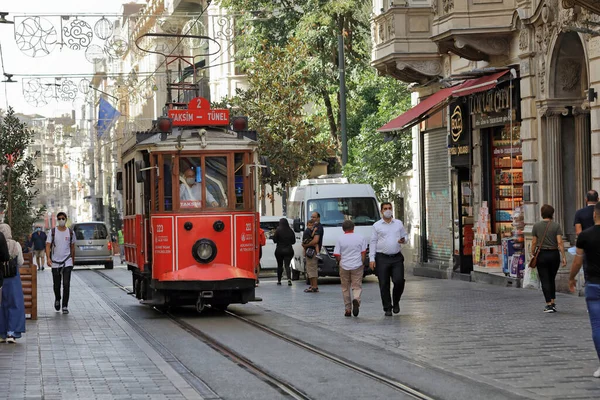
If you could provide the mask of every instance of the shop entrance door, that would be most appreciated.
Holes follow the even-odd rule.
[[[473,205],[472,192],[469,169],[464,167],[459,167],[451,170],[452,210],[453,258],[453,271],[459,273],[468,274],[473,270],[472,247],[474,237],[473,234],[473,226],[474,222],[473,213]]]

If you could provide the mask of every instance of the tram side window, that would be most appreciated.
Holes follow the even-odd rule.
[[[211,204],[209,196],[212,196],[218,207],[228,207],[228,182],[227,178],[228,174],[227,165],[227,157],[222,157],[205,157],[205,164],[206,172],[205,170],[207,203]]]
[[[245,191],[244,184],[244,153],[236,153],[234,162],[235,180],[235,209],[244,209],[244,195]]]
[[[164,191],[164,195],[165,211],[173,211],[173,205],[172,174],[172,160],[170,156],[164,156],[163,173]]]

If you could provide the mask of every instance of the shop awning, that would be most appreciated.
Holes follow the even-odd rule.
[[[428,97],[406,112],[397,117],[378,129],[378,132],[385,132],[396,131],[408,128],[418,123],[430,115],[439,110],[438,106],[442,104],[445,100],[451,96],[453,92],[458,87],[453,87],[440,90]]]
[[[460,97],[469,95],[475,93],[489,90],[494,88],[498,83],[500,79],[505,75],[509,73],[509,70],[505,70],[489,75],[474,79],[469,80],[465,82],[458,88],[454,88],[453,97]]]

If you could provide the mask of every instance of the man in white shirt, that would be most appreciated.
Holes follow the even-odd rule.
[[[337,241],[334,250],[334,255],[338,261],[340,267],[339,271],[345,308],[345,316],[350,318],[351,312],[355,316],[358,316],[361,299],[363,274],[364,270],[364,263],[366,255],[367,241],[362,235],[354,232],[354,223],[350,220],[343,220],[342,227],[344,234]],[[350,289],[351,287],[353,300],[351,300]]]
[[[191,168],[185,171],[184,175],[186,182],[180,184],[180,206],[183,208],[197,208],[201,207],[202,193],[201,189],[202,187],[201,183],[196,182],[194,170]],[[212,194],[207,189],[206,194],[206,199],[208,204],[213,207],[218,207],[219,205]]]
[[[69,313],[68,306],[70,291],[70,284],[71,274],[74,265],[75,245],[76,238],[71,229],[66,227],[67,215],[63,212],[57,213],[57,227],[51,229],[46,241],[46,248],[47,264],[52,270],[54,288],[55,300],[54,306],[56,311],[60,311],[61,299],[61,277],[63,282],[62,311],[64,315]]]
[[[407,233],[401,221],[393,218],[392,204],[388,202],[383,202],[380,207],[384,218],[374,223],[371,237],[369,254],[370,262],[369,266],[373,271],[376,267],[376,272],[378,277],[383,308],[386,316],[392,316],[392,309],[395,314],[400,312],[399,302],[403,292],[405,284],[404,273],[404,258],[401,252],[401,244],[406,243],[407,237]],[[390,296],[390,278],[394,284],[392,296]]]

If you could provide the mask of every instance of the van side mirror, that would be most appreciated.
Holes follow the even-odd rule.
[[[116,175],[116,189],[120,191],[123,190],[123,173],[121,172],[117,172]]]
[[[146,181],[147,174],[145,170],[146,166],[144,161],[137,161],[135,162],[136,182],[138,183],[142,183]]]
[[[294,219],[293,224],[293,228],[295,232],[302,232],[306,229],[305,228],[304,222],[303,222],[299,219]]]

